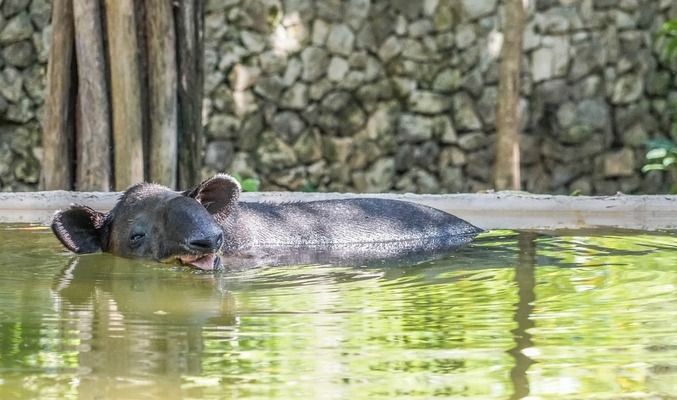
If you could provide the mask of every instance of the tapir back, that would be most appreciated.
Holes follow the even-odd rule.
[[[452,215],[433,208],[403,201],[368,198],[356,198],[355,199],[331,200],[281,204],[240,202],[236,224],[227,224],[236,229],[245,229],[248,237],[249,247],[329,247],[333,248],[369,246],[375,248],[416,248],[423,251],[454,247],[468,242],[482,230]]]

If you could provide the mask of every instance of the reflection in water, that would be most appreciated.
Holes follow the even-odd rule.
[[[214,274],[98,254],[76,257],[63,253],[49,232],[0,229],[0,258],[6,274],[0,282],[0,398],[99,398],[103,399],[244,398],[497,398],[666,398],[677,391],[675,310],[677,305],[676,237],[667,235],[551,235],[505,232],[487,233],[471,245],[443,258],[404,265],[295,265],[224,271]]]
[[[202,371],[204,347],[203,328],[207,323],[227,327],[237,325],[232,295],[217,292],[213,275],[186,275],[169,291],[163,280],[165,274],[160,270],[139,274],[140,265],[136,262],[112,256],[92,257],[74,257],[66,268],[55,277],[53,287],[58,306],[59,318],[66,322],[59,328],[64,338],[69,332],[78,331],[78,351],[79,395],[85,398],[124,398],[130,396],[138,397],[139,390],[143,390],[148,398],[180,398],[183,375],[200,375]],[[163,385],[156,385],[154,377],[162,377]]]
[[[518,261],[515,265],[515,281],[518,291],[518,300],[514,317],[517,327],[511,331],[516,345],[508,352],[515,358],[515,364],[510,372],[514,392],[510,399],[520,399],[529,395],[529,383],[527,375],[527,370],[533,362],[523,351],[532,347],[533,343],[529,329],[534,327],[534,322],[530,319],[533,309],[533,304],[536,299],[534,291],[535,287],[535,264],[536,254],[535,233],[520,233],[518,237],[518,244],[519,248]]]

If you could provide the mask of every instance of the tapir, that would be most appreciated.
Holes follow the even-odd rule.
[[[438,209],[403,201],[374,198],[360,198],[280,203],[239,201],[241,188],[237,180],[227,174],[218,174],[204,181],[191,190],[178,192],[157,184],[140,183],[125,191],[110,212],[103,213],[80,204],[56,213],[51,224],[54,234],[66,248],[75,253],[107,252],[124,257],[148,258],[167,263],[177,262],[203,270],[211,270],[222,266],[222,258],[273,256],[277,254],[295,255],[294,260],[306,261],[304,254],[325,255],[333,260],[393,258],[414,254],[437,253],[457,248],[469,242],[483,230],[465,221]]]

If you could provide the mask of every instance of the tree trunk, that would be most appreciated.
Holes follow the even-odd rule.
[[[45,108],[45,121],[42,142],[44,153],[42,165],[42,188],[46,190],[70,189],[73,175],[72,160],[72,148],[74,132],[75,86],[73,82],[74,62],[74,31],[72,2],[68,0],[54,0],[52,10],[52,26],[53,32],[48,69],[47,98]]]
[[[145,8],[148,57],[148,75],[150,136],[149,141],[149,151],[150,165],[149,178],[153,181],[173,188],[177,187],[177,115],[178,109],[177,96],[176,46],[175,35],[174,18],[172,10],[172,0],[156,0],[146,3]]]
[[[179,186],[186,188],[199,183],[200,178],[202,139],[202,124],[203,66],[203,5],[201,0],[184,0],[176,4],[175,14],[179,87],[178,96],[179,112],[178,116],[179,176]]]
[[[77,104],[78,110],[76,172],[76,189],[84,191],[109,191],[111,186],[110,121],[110,111],[108,95],[103,38],[101,9],[98,0],[73,2],[76,50],[78,67],[78,99]]]
[[[499,69],[499,84],[497,114],[497,136],[496,157],[494,167],[494,185],[497,190],[502,190],[506,189],[521,190],[519,137],[520,123],[519,117],[520,77],[522,54],[522,40],[525,22],[525,11],[521,0],[505,0],[506,11],[504,35],[504,41]]]
[[[143,132],[141,94],[138,47],[136,25],[133,0],[106,0],[107,29],[109,42],[109,56],[111,72],[111,101],[113,117],[113,130],[115,177],[115,190],[123,190],[132,185],[144,180]]]

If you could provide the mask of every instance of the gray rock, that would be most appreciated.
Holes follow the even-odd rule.
[[[380,103],[371,114],[368,119],[365,133],[368,139],[375,140],[383,136],[390,136],[395,134],[395,126],[397,122],[397,115],[399,111],[399,107],[394,103]]]
[[[282,96],[280,103],[282,107],[296,110],[300,110],[305,108],[308,104],[308,86],[303,83],[296,83],[285,92]]]
[[[633,151],[631,149],[625,148],[619,151],[604,153],[603,162],[603,171],[604,177],[617,177],[632,176],[635,172],[635,159]]]
[[[399,39],[395,36],[391,36],[383,43],[379,49],[378,54],[380,59],[385,63],[386,63],[401,53],[402,49],[402,45]]]
[[[667,71],[654,71],[649,74],[647,80],[647,86],[646,90],[648,94],[659,97],[663,97],[667,95],[670,87],[671,74]]]
[[[438,162],[438,169],[442,171],[449,166],[459,167],[466,164],[466,157],[465,152],[458,148],[454,146],[449,146],[451,147],[446,147],[441,151]]]
[[[461,74],[459,70],[455,68],[447,68],[449,69],[444,69],[438,73],[433,82],[433,90],[444,93],[451,93],[455,91],[460,87],[461,83]]]
[[[327,80],[320,80],[310,85],[309,90],[309,96],[311,100],[317,101],[322,99],[328,92],[332,90],[333,86],[332,83]]]
[[[317,9],[317,14],[319,17],[329,19],[327,20],[337,21],[341,19],[342,13],[341,0],[316,0],[314,5]]]
[[[43,104],[46,94],[45,88],[46,80],[45,73],[46,67],[38,64],[37,64],[24,70],[23,77],[24,75],[24,88],[35,104]]]
[[[451,106],[451,97],[428,91],[414,91],[409,97],[407,103],[409,110],[423,114],[437,114],[449,110]]]
[[[401,114],[398,120],[397,131],[399,141],[408,142],[418,142],[430,140],[433,136],[434,124],[434,120],[430,118],[413,114]]]
[[[293,146],[294,151],[297,155],[299,161],[306,164],[318,161],[322,158],[322,140],[320,134],[316,132],[309,131],[302,135],[301,135]]]
[[[496,112],[498,95],[498,91],[497,87],[493,86],[488,86],[484,88],[481,96],[477,102],[477,111],[481,118],[483,122],[486,126],[495,126],[496,122]]]
[[[0,45],[4,45],[28,39],[30,39],[33,34],[33,29],[30,18],[27,13],[23,12],[16,15],[8,21],[0,33]]]
[[[411,23],[408,28],[409,35],[414,38],[420,38],[432,32],[434,28],[432,21],[428,19],[422,19]]]
[[[456,46],[460,49],[464,49],[469,47],[475,42],[476,38],[475,30],[475,26],[471,24],[464,24],[457,27],[455,39]]]
[[[610,125],[610,111],[606,102],[601,98],[586,99],[576,104],[566,103],[562,106],[558,112],[558,120],[564,129],[561,130],[558,136],[563,143],[575,144],[583,143],[596,133],[603,133],[609,129]]]
[[[288,143],[294,142],[305,129],[306,125],[305,123],[297,113],[289,111],[284,111],[275,115],[271,123],[271,128],[278,134]]]
[[[492,13],[496,10],[497,0],[462,0],[463,9],[466,16],[469,20],[474,20]]]
[[[303,64],[298,58],[294,57],[289,60],[282,78],[282,81],[285,86],[290,86],[297,81],[298,78],[300,77],[303,70]]]
[[[207,145],[204,158],[204,164],[219,171],[226,171],[231,163],[234,156],[234,148],[232,142],[220,140],[209,142]]]
[[[355,36],[348,26],[341,24],[337,24],[331,27],[327,41],[327,47],[330,52],[341,55],[349,56],[353,50]]]
[[[259,95],[266,99],[274,102],[278,101],[284,89],[284,85],[281,78],[277,76],[270,76],[258,80],[254,88],[254,92]]]
[[[635,124],[630,128],[621,132],[622,140],[625,145],[633,147],[644,147],[649,139],[649,135],[644,127],[644,126],[641,122]]]
[[[531,68],[533,80],[537,82],[554,78],[565,76],[567,72],[569,64],[569,45],[567,37],[548,37],[544,38],[544,46],[535,50],[532,55],[531,64]]]
[[[329,57],[327,51],[318,47],[306,47],[301,54],[301,58],[303,66],[302,80],[309,82],[315,81],[325,75],[329,61]]]
[[[6,63],[10,65],[23,68],[23,67],[27,67],[35,61],[36,57],[36,53],[30,40],[25,40],[8,45],[2,49],[2,55]]]
[[[442,115],[435,117],[434,122],[434,128],[433,133],[436,138],[442,143],[446,144],[457,143],[458,137],[451,120],[449,117]]]
[[[256,112],[249,115],[243,122],[238,135],[238,144],[241,149],[249,151],[254,149],[257,147],[259,140],[259,134],[263,131],[264,125],[263,117],[260,112]]]
[[[257,33],[245,30],[243,30],[240,35],[243,45],[250,51],[254,53],[259,53],[265,49],[266,43],[264,37]]]
[[[210,118],[206,128],[206,133],[209,138],[232,139],[236,137],[240,127],[240,120],[232,115],[220,114],[216,114]]]
[[[644,90],[644,78],[640,75],[628,74],[620,77],[616,80],[613,88],[613,92],[611,100],[613,104],[627,104],[638,100]]]
[[[327,76],[328,80],[334,82],[338,82],[344,79],[349,70],[349,65],[346,59],[340,57],[334,56],[331,60],[328,67],[327,72]]]
[[[311,42],[315,45],[321,46],[325,44],[329,33],[330,25],[325,21],[321,19],[314,19],[313,24]]]
[[[331,162],[345,163],[350,155],[354,150],[354,139],[349,137],[342,138],[326,137],[323,140],[323,152],[326,159]]]
[[[2,12],[4,16],[9,17],[18,13],[22,11],[25,11],[30,1],[31,0],[5,0],[2,2]]]
[[[344,20],[348,22],[350,26],[356,29],[360,27],[369,14],[371,1],[369,0],[348,0],[344,2]]]
[[[371,192],[375,193],[387,191],[391,188],[394,180],[395,174],[394,162],[393,158],[383,158],[376,161],[364,174],[363,179],[357,180],[354,179],[355,188],[360,192]]]
[[[35,118],[35,113],[32,102],[29,98],[25,97],[19,100],[18,103],[13,104],[9,104],[9,105],[5,114],[5,119],[14,122],[24,124],[30,121]]]
[[[277,171],[294,166],[298,160],[294,151],[291,146],[290,146],[272,132],[263,132],[261,145],[257,147],[256,152],[260,167],[263,172]]]
[[[421,1],[397,0],[391,0],[390,3],[391,7],[407,18],[409,19],[413,19],[419,16],[422,10],[422,6]]]
[[[0,94],[10,102],[18,102],[23,96],[23,92],[22,88],[23,84],[23,78],[19,72],[14,67],[5,67],[0,75]]]
[[[412,157],[414,150],[414,146],[409,144],[405,144],[400,146],[399,146],[395,155],[394,158],[395,171],[401,173],[410,170],[414,165],[414,157]]]
[[[476,113],[472,99],[465,93],[458,93],[453,98],[452,102],[455,125],[458,129],[463,131],[472,130],[477,130],[482,128],[480,120]]]
[[[458,143],[461,149],[468,151],[473,151],[485,147],[488,143],[488,137],[484,133],[480,132],[470,132],[459,136]]]
[[[255,84],[261,75],[261,72],[259,68],[240,64],[236,64],[231,70],[228,76],[230,86],[233,90],[242,91],[247,89]]]
[[[264,74],[273,74],[280,73],[285,70],[288,64],[287,58],[285,54],[281,54],[274,50],[270,50],[264,52],[260,54],[258,58],[260,62],[261,69]]]
[[[36,26],[38,30],[41,30],[48,26],[51,20],[51,1],[45,0],[31,0],[29,12],[33,23]]]

